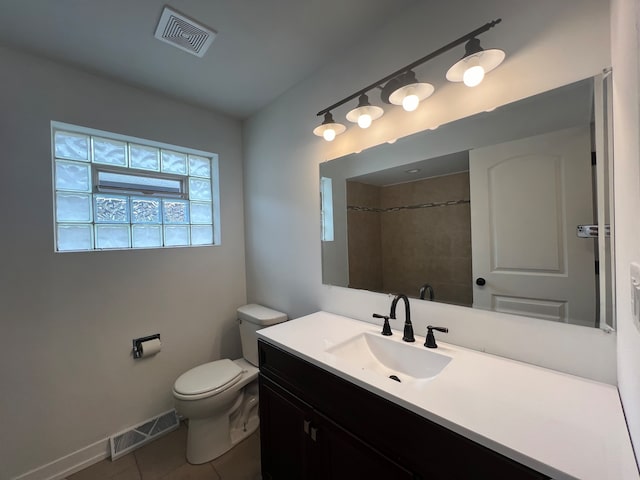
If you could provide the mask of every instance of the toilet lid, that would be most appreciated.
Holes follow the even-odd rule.
[[[224,359],[204,364],[196,367],[182,374],[176,381],[174,385],[174,389],[177,393],[185,395],[196,395],[208,392],[219,388],[233,381],[242,374],[242,370],[239,366],[229,359]]]

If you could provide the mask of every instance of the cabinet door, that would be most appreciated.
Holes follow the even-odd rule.
[[[265,480],[351,480],[360,478],[401,480],[414,478],[410,473],[327,418],[315,411],[307,404],[264,377],[260,377],[260,399],[262,475]]]
[[[309,478],[308,472],[310,468],[308,459],[310,437],[305,432],[305,426],[310,424],[312,412],[311,408],[297,399],[283,392],[261,376],[259,386],[259,397],[262,474],[264,480],[298,480]]]
[[[321,461],[317,462],[316,471],[321,474],[315,478],[338,480],[371,479],[377,479],[410,480],[415,478],[411,473],[333,422],[320,414],[316,414],[315,423],[319,426],[316,436],[319,456]]]

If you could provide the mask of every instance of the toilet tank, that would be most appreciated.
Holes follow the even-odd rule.
[[[243,357],[253,365],[258,366],[257,330],[286,321],[288,316],[281,312],[276,311],[258,304],[249,304],[238,308],[237,312],[238,316],[243,355]]]

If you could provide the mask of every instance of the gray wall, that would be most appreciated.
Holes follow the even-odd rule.
[[[172,407],[171,389],[176,376],[195,365],[218,358],[240,356],[239,336],[236,331],[235,309],[246,301],[244,253],[241,128],[238,121],[42,59],[2,48],[0,82],[0,196],[3,209],[0,243],[0,401],[2,440],[0,444],[0,479],[11,478],[83,448]],[[113,251],[54,254],[50,134],[51,119],[156,141],[219,153],[223,246],[135,251]],[[163,349],[156,357],[134,362],[131,356],[131,338],[156,333],[162,334]]]
[[[609,4],[600,0],[532,1],[494,0],[488,3],[453,0],[446,2],[417,2],[413,8],[400,12],[357,45],[347,46],[333,61],[296,86],[247,122],[245,130],[245,210],[248,299],[265,303],[296,317],[321,309],[369,321],[372,313],[388,311],[390,300],[387,295],[322,285],[321,268],[318,184],[320,163],[416,132],[594,75],[610,64]],[[428,302],[411,303],[417,332],[424,334],[428,322],[439,322],[451,327],[446,341],[611,383],[616,383],[615,336],[590,328],[567,325]],[[418,69],[416,73],[436,85],[436,94],[411,114],[399,108],[387,108],[384,116],[365,131],[352,127],[330,144],[311,134],[320,121],[314,113],[490,20],[501,16],[504,22],[480,37],[484,46],[505,48],[508,58],[500,68],[488,74],[485,82],[473,89],[447,83],[443,76],[449,64],[462,55],[462,51],[451,52]],[[353,104],[336,109],[333,117],[342,119]],[[590,52],[586,55],[576,55],[576,51]]]
[[[640,39],[638,28],[640,24],[640,6],[637,0],[612,0],[611,29],[612,58],[613,68],[615,170],[614,174],[615,198],[615,233],[618,337],[618,385],[625,410],[625,414],[634,443],[636,455],[640,457],[640,333],[632,320],[629,272],[629,262],[640,263],[640,162],[640,68],[638,55]]]

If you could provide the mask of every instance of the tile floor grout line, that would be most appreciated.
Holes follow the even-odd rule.
[[[222,475],[218,472],[213,463],[213,460],[207,463],[211,466],[211,467],[215,473],[217,477],[218,480],[223,480],[223,479]]]
[[[135,450],[132,452],[137,471],[138,471],[138,476],[140,480],[143,480],[143,476],[142,473]]]

